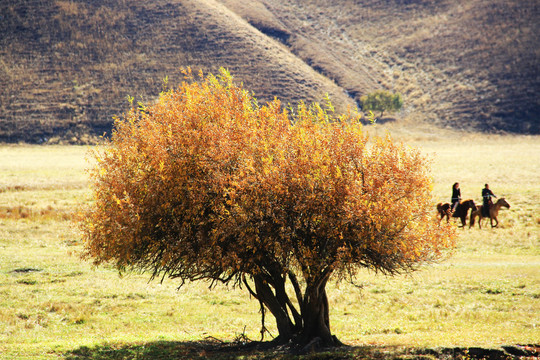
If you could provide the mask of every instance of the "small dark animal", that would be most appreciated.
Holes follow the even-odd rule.
[[[451,203],[441,203],[437,204],[437,210],[440,216],[439,223],[446,216],[448,224],[450,216],[457,218],[460,218],[462,225],[459,227],[464,227],[466,224],[466,220],[469,208],[473,211],[477,211],[477,207],[472,199],[467,199],[469,200],[464,200],[460,201],[455,210],[452,214],[451,207]]]

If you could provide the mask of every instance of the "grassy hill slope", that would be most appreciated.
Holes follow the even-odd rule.
[[[0,5],[0,141],[54,142],[60,138],[73,142],[89,142],[92,134],[100,135],[111,128],[113,115],[120,115],[127,107],[126,95],[133,96],[136,101],[149,102],[156,98],[166,76],[172,86],[182,81],[179,68],[185,66],[214,72],[224,66],[262,101],[278,97],[286,103],[320,100],[327,92],[339,108],[355,104],[361,95],[380,88],[403,92],[406,103],[401,116],[404,126],[421,120],[441,126],[479,130],[540,133],[539,74],[539,6],[535,0],[470,0],[457,4],[449,0],[401,0],[387,1],[373,0],[299,1],[257,0],[248,2],[237,0],[163,0],[130,2],[121,0],[73,0],[39,1],[5,0]]]
[[[286,2],[275,0],[260,0],[291,36],[286,40],[291,50],[310,65],[342,86],[357,100],[362,94],[381,88],[398,91],[405,95],[406,106],[404,115],[416,120],[423,119],[441,126],[487,131],[500,130],[522,133],[540,133],[540,100],[538,96],[540,88],[540,3],[534,0],[472,0],[456,2],[449,0],[395,0],[391,1],[369,0],[338,0],[330,2],[319,0],[294,0]],[[268,28],[268,16],[264,15],[254,19],[254,11],[238,5],[237,0],[223,0],[257,27]]]
[[[304,63],[279,42],[266,36],[221,4],[213,1],[153,1],[125,2],[116,0],[100,1],[82,1],[28,2],[10,0],[2,3],[0,13],[4,14],[0,31],[0,86],[4,89],[0,96],[0,141],[19,141],[42,142],[53,137],[65,137],[75,142],[88,140],[85,134],[91,132],[99,134],[110,129],[113,115],[121,113],[127,106],[126,95],[134,96],[135,101],[151,102],[162,89],[161,80],[168,76],[171,86],[181,81],[180,67],[185,66],[215,72],[221,67],[228,68],[238,81],[242,81],[262,101],[271,100],[275,96],[292,103],[305,99],[312,101],[321,100],[326,92],[340,105],[354,104],[342,89]]]

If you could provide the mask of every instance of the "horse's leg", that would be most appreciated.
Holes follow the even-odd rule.
[[[479,227],[480,230],[481,228],[481,223],[482,219],[483,219],[481,215],[479,215],[478,223]]]
[[[481,218],[482,220],[481,213],[477,211],[474,212],[471,212],[470,220],[470,224],[469,228],[475,227],[474,226],[475,222],[477,217],[478,217],[478,223],[480,228],[481,228],[480,224]]]
[[[499,226],[498,225],[498,221],[496,216],[495,216],[491,218],[491,224],[492,228],[495,227]],[[495,220],[495,225],[493,225],[493,220]]]

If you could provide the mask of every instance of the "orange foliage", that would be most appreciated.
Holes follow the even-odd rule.
[[[451,228],[433,221],[430,178],[426,159],[417,151],[393,142],[389,136],[369,141],[354,113],[334,118],[331,112],[318,105],[300,105],[294,112],[283,110],[278,99],[260,107],[251,94],[234,84],[230,75],[223,70],[219,76],[202,76],[198,83],[187,70],[187,80],[177,89],[162,93],[156,105],[134,109],[116,122],[113,136],[105,151],[94,153],[98,165],[92,170],[94,201],[82,217],[81,226],[86,246],[86,256],[98,263],[111,261],[121,270],[132,268],[151,271],[153,275],[176,277],[186,280],[208,279],[226,281],[241,281],[245,275],[252,276],[296,273],[305,280],[307,287],[325,284],[331,274],[353,274],[356,267],[365,267],[391,274],[412,270],[419,264],[439,259],[442,250],[453,246]]]

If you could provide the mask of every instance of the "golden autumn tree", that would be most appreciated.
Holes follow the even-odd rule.
[[[414,270],[421,264],[438,260],[444,250],[452,246],[452,229],[433,220],[430,179],[426,159],[418,152],[384,137],[369,141],[357,119],[349,114],[334,118],[319,105],[301,105],[291,113],[283,109],[278,99],[260,107],[249,92],[234,84],[230,75],[223,69],[218,76],[210,75],[196,81],[188,70],[186,81],[177,89],[163,92],[155,105],[133,109],[115,123],[115,129],[105,149],[94,153],[96,166],[91,170],[94,200],[82,215],[80,223],[85,244],[85,256],[97,264],[111,262],[121,271],[134,270],[151,272],[152,278],[178,278],[181,282],[203,280],[235,284],[244,288],[260,302],[263,320],[267,310],[274,316],[279,334],[273,341],[278,344],[290,342],[300,346],[316,340],[325,347],[341,344],[331,333],[326,286],[331,279],[352,279],[360,267],[391,275]]]

